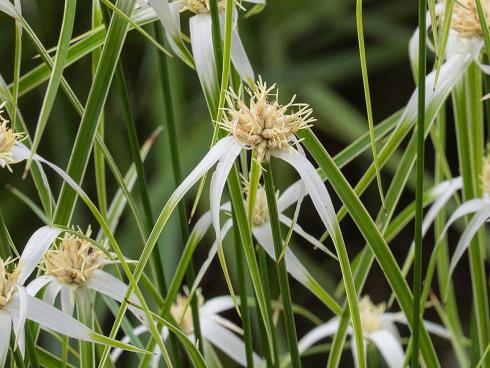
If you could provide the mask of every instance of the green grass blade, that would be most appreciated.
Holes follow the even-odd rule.
[[[40,143],[52,109],[58,90],[64,68],[69,45],[72,35],[74,24],[77,3],[76,0],[66,0],[63,18],[57,50],[51,75],[36,126],[36,130],[33,139],[30,157],[27,162],[24,177],[32,164],[32,159],[36,152]]]
[[[371,96],[367,66],[364,37],[362,9],[362,0],[356,0],[356,18],[358,41],[362,74],[363,83],[368,122],[370,135],[371,145],[375,169],[378,188],[381,201],[383,208],[385,208],[385,204],[380,169],[378,163],[376,144],[374,132],[374,128],[373,115],[371,103]]]
[[[76,182],[80,182],[83,178],[91,151],[98,125],[111,83],[128,29],[125,20],[118,17],[113,17],[107,33],[106,40],[102,52],[99,65],[91,88],[74,147],[70,156],[67,172]],[[76,202],[76,193],[68,185],[64,184],[62,188],[55,214],[55,221],[61,224],[65,224],[69,222]],[[134,6],[135,0],[124,1],[120,8],[126,13],[131,14]]]
[[[283,305],[285,326],[292,367],[295,368],[301,367],[301,362],[298,347],[298,342],[292,306],[292,301],[285,261],[284,259],[280,260],[280,256],[283,248],[283,242],[276,200],[276,193],[272,173],[272,168],[270,161],[264,162],[264,181],[272,233],[273,237],[276,259],[277,259],[276,268]]]
[[[407,284],[388,246],[379,231],[376,225],[369,215],[352,188],[318,140],[310,130],[303,130],[298,133],[308,150],[327,175],[334,188],[362,233],[384,272],[388,281],[396,295],[401,307],[407,316],[410,326],[413,326],[412,312],[413,310],[413,297]],[[427,365],[433,367],[438,367],[439,365],[432,343],[427,332],[423,326],[421,326],[421,348],[424,359]]]
[[[412,317],[413,324],[412,329],[412,356],[411,363],[414,368],[419,367],[419,355],[420,327],[423,311],[421,312],[420,302],[422,285],[422,257],[423,235],[422,225],[423,221],[423,202],[424,180],[425,146],[425,123],[426,115],[425,111],[426,107],[425,101],[426,97],[426,22],[427,0],[419,0],[419,50],[418,73],[418,111],[417,130],[416,189],[415,237],[415,255],[413,271],[413,297],[415,301],[413,306]]]

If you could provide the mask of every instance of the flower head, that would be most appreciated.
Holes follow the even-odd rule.
[[[386,307],[384,303],[377,305],[373,304],[369,296],[364,296],[359,302],[359,308],[361,320],[361,324],[363,329],[366,333],[372,333],[378,330],[381,326],[381,317],[385,311]]]
[[[289,147],[290,143],[297,131],[308,127],[315,119],[311,117],[312,111],[308,104],[295,103],[295,95],[286,106],[278,103],[278,91],[275,84],[269,87],[260,77],[254,90],[245,88],[249,98],[248,106],[242,98],[241,88],[238,94],[231,90],[227,94],[227,102],[228,106],[225,110],[226,114],[221,125],[233,135],[239,143],[251,149],[256,149],[257,157],[258,162],[268,158],[268,151],[277,150]],[[275,88],[276,92],[272,93]]]
[[[9,273],[7,270],[7,266],[13,262],[11,259],[4,260],[0,258],[0,309],[6,305],[10,300],[13,294],[15,293],[19,278],[20,274],[20,268],[16,267],[13,272]]]
[[[189,290],[185,289],[183,294],[179,294],[176,298],[174,303],[171,307],[171,313],[172,315],[179,325],[180,329],[187,335],[192,334],[194,327],[192,313],[190,306],[189,294]],[[204,304],[204,299],[200,290],[201,289],[196,289],[196,295],[199,308]]]
[[[451,19],[451,28],[458,33],[459,36],[467,38],[478,37],[482,37],[483,33],[475,0],[460,0],[454,3],[453,8],[453,13]],[[490,0],[481,0],[481,2],[486,18],[487,23],[490,22]],[[444,5],[446,0],[441,0],[440,3]]]
[[[9,121],[2,116],[3,112],[3,106],[6,104],[4,103],[0,105],[0,167],[6,167],[11,171],[10,164],[14,163],[12,156],[12,150],[16,142],[22,135],[19,133],[14,133],[8,126]]]
[[[99,250],[95,249],[89,242],[71,234],[66,233],[61,241],[60,245],[56,249],[48,250],[44,257],[44,265],[47,274],[54,276],[61,282],[67,284],[73,284],[79,286],[85,283],[94,270],[101,268],[105,264],[107,260],[103,253]]]

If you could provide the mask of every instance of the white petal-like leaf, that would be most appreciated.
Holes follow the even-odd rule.
[[[125,295],[128,289],[127,285],[118,279],[106,272],[99,269],[100,270],[94,270],[85,284],[86,287],[108,296],[121,303],[125,300]],[[133,306],[128,306],[128,308],[141,322],[146,323],[147,321],[145,314],[142,310]],[[130,299],[132,303],[139,304],[135,295],[133,294]]]
[[[191,39],[192,51],[194,58],[197,73],[210,108],[218,105],[217,101],[217,97],[215,92],[218,88],[218,80],[216,72],[216,66],[214,54],[214,49],[212,37],[212,23],[211,16],[207,14],[198,14],[189,18],[190,35]]]
[[[332,336],[337,330],[339,326],[339,322],[338,318],[334,318],[322,325],[316,327],[309,332],[298,341],[298,346],[300,353],[304,353],[308,349],[319,341],[329,336]]]
[[[12,325],[10,314],[4,311],[0,310],[0,332],[1,330],[0,337],[0,367],[4,367],[8,351],[10,341],[11,327],[11,323]]]
[[[486,201],[482,199],[472,199],[467,201],[457,208],[453,213],[447,222],[445,227],[439,238],[443,238],[451,225],[456,221],[461,218],[470,214],[478,212],[486,208],[490,208],[490,204]]]
[[[63,286],[60,291],[61,307],[62,311],[66,314],[70,316],[72,316],[74,311],[75,303],[75,296],[74,292],[70,286],[68,285],[63,285]]]
[[[463,233],[459,241],[455,251],[451,259],[449,271],[449,277],[451,277],[453,272],[462,256],[466,250],[470,245],[471,241],[476,233],[481,227],[490,217],[490,208],[486,208],[475,214]]]
[[[43,301],[48,304],[50,305],[54,305],[57,297],[60,291],[63,286],[63,284],[56,279],[53,280],[53,281],[49,283],[45,290],[43,297]]]
[[[401,343],[395,338],[392,333],[386,330],[382,329],[369,334],[369,339],[375,344],[377,348],[381,353],[385,361],[390,368],[397,368],[402,367],[404,362],[405,356]]]
[[[336,255],[333,253],[327,248],[321,242],[311,235],[309,234],[305,231],[303,229],[300,225],[296,224],[295,224],[293,228],[293,231],[313,245],[316,248],[318,248],[327,254],[335,259],[337,259]],[[291,226],[292,222],[293,221],[286,216],[282,214],[279,215],[279,220],[284,224],[289,227]]]
[[[246,360],[245,345],[241,339],[233,333],[218,324],[207,319],[201,320],[201,325],[203,338],[210,342],[215,346],[226,354],[232,359],[243,366],[246,366],[247,362]],[[261,360],[254,352],[254,364],[258,366],[261,362]]]
[[[234,163],[236,158],[240,153],[242,149],[241,145],[234,144],[220,160],[217,165],[215,172],[213,173],[210,185],[210,209],[213,227],[215,231],[219,246],[221,246],[220,223],[220,207],[222,194],[230,171]]]
[[[62,231],[60,229],[46,226],[37,230],[31,237],[27,243],[21,256],[19,261],[19,265],[21,268],[21,273],[19,279],[19,284],[23,285],[32,272],[34,271],[46,251]]]
[[[234,308],[234,303],[231,297],[227,295],[222,295],[224,296],[215,297],[207,301],[200,307],[199,312],[204,315],[209,314],[217,314]]]
[[[34,296],[45,286],[52,281],[55,280],[55,277],[51,275],[43,275],[38,277],[28,284],[26,288],[28,294]]]

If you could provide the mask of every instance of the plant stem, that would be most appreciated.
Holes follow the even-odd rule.
[[[236,262],[237,276],[239,289],[240,303],[240,307],[242,322],[243,332],[245,343],[247,367],[254,367],[253,354],[253,339],[248,306],[246,276],[243,259],[243,251],[239,232],[236,217],[233,211],[232,211],[234,238]]]
[[[413,368],[419,367],[419,334],[421,317],[420,298],[422,286],[422,253],[423,233],[422,229],[423,217],[424,166],[425,144],[425,107],[426,45],[426,22],[427,0],[419,0],[419,49],[418,72],[418,110],[417,133],[417,149],[416,172],[416,198],[415,221],[415,251],[413,271],[413,297],[414,299],[412,315],[413,324],[412,331],[413,338],[412,363]]]
[[[79,321],[81,322],[93,330],[94,324],[94,320],[93,307],[91,299],[91,294],[89,289],[81,287],[75,292],[77,312]],[[95,366],[95,352],[93,343],[79,341],[80,351],[80,368],[90,368]]]
[[[292,305],[290,290],[288,280],[288,275],[284,257],[276,265],[277,274],[283,303],[284,318],[287,338],[291,357],[291,363],[294,368],[301,367],[301,363],[298,346],[297,336]],[[264,181],[270,220],[274,244],[276,258],[279,259],[282,251],[282,238],[278,212],[277,208],[276,197],[272,173],[272,167],[269,160],[264,163]]]
[[[164,120],[166,125],[167,139],[170,149],[173,174],[175,186],[178,186],[182,180],[181,166],[178,145],[178,140],[172,101],[171,92],[170,77],[166,56],[158,52],[159,60],[159,66],[162,92],[164,99],[163,103],[164,107]],[[197,298],[192,298],[191,303],[191,308],[193,320],[194,333],[199,345],[199,349],[204,355],[204,347],[200,324],[199,310]],[[187,220],[185,200],[183,198],[178,205],[178,210],[181,234],[182,248],[186,243],[189,236],[188,218]],[[194,284],[195,274],[194,266],[191,258],[186,275],[186,280],[189,285]],[[154,29],[157,42],[165,45],[165,38],[161,27],[155,25]]]
[[[275,361],[277,366],[279,366],[279,354],[277,346],[277,336],[275,328],[272,331],[272,345],[268,344],[265,338],[265,328],[262,320],[259,315],[258,324],[260,328],[261,333],[262,345],[264,348],[263,352],[266,358],[267,367],[273,367]],[[267,300],[272,301],[270,289],[269,270],[267,262],[268,257],[262,247],[258,245],[257,249],[257,253],[260,270],[261,279],[263,280],[263,286],[265,295]],[[269,303],[267,311],[269,320],[272,321],[272,303]]]

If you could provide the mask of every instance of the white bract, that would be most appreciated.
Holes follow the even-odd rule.
[[[208,103],[210,107],[217,107],[218,103],[215,93],[218,89],[218,80],[212,33],[212,24],[209,0],[183,0],[170,2],[166,0],[146,0],[155,11],[164,27],[170,44],[175,53],[186,63],[190,64],[190,55],[183,41],[184,37],[181,30],[180,13],[187,10],[193,14],[189,19],[189,26],[192,51],[195,67]],[[237,23],[237,12],[234,8],[234,23],[232,31],[231,52],[231,59],[241,78],[248,83],[254,83],[254,73],[240,38]],[[221,26],[223,34],[225,0],[218,0],[218,6]],[[265,3],[265,0],[243,0],[250,3]],[[234,3],[240,3],[234,0]]]
[[[385,304],[374,305],[368,296],[364,296],[359,302],[359,308],[363,333],[365,344],[372,343],[379,350],[389,368],[397,368],[402,367],[405,360],[405,355],[395,323],[407,324],[407,320],[405,316],[402,312],[392,313],[385,312]],[[309,332],[298,342],[300,353],[303,353],[322,339],[334,335],[337,331],[339,327],[339,318],[335,317],[329,321],[316,327]],[[424,325],[429,332],[435,335],[448,339],[451,337],[450,333],[443,327],[432,322],[424,321]],[[355,349],[355,344],[352,344],[353,357],[357,367],[357,355]],[[354,332],[349,328],[348,332],[351,336]]]
[[[25,350],[25,334],[24,327],[27,319],[39,324],[43,328],[80,340],[105,344],[135,351],[141,350],[119,343],[97,334],[81,323],[50,305],[30,295],[24,286],[27,279],[36,268],[43,255],[60,234],[62,230],[48,226],[45,226],[37,230],[29,239],[17,264],[11,259],[6,260],[0,259],[0,367],[4,366],[9,347],[11,331],[15,333],[15,341],[23,355]]]
[[[481,183],[482,197],[480,198],[471,199],[461,204],[453,213],[449,219],[441,235],[441,240],[445,235],[450,226],[457,220],[469,215],[473,215],[473,216],[464,230],[459,240],[451,260],[449,271],[449,276],[451,276],[464,253],[470,245],[473,238],[478,231],[490,218],[490,152],[483,159],[482,172],[480,177]]]
[[[225,312],[234,308],[233,299],[229,296],[221,296],[205,301],[198,288],[194,297],[198,298],[199,314],[201,332],[203,341],[211,344],[220,350],[242,366],[247,366],[246,357],[245,344],[238,335],[242,335],[243,331],[232,322],[220,316],[219,313]],[[170,311],[177,324],[180,329],[191,341],[195,341],[193,326],[193,322],[188,293],[178,295]],[[152,367],[161,367],[160,363],[161,353],[157,346],[152,362]],[[137,326],[133,331],[134,335],[138,336],[148,331],[145,325]],[[122,349],[115,349],[111,355],[112,362],[116,362],[122,353]],[[259,366],[262,360],[255,352],[253,357],[255,366]],[[168,335],[168,328],[162,329],[162,336],[165,340]],[[125,336],[121,341],[126,343],[130,341],[130,336]]]
[[[99,250],[95,248],[89,241],[72,234],[66,233],[55,247],[47,251],[44,256],[42,268],[46,273],[34,280],[28,285],[27,290],[30,295],[36,295],[42,288],[46,287],[43,298],[49,304],[54,304],[58,294],[60,295],[62,311],[69,315],[73,314],[75,303],[80,298],[87,298],[86,302],[90,305],[91,301],[89,290],[93,290],[109,297],[119,302],[123,301],[128,288],[126,284],[110,274],[102,270],[104,266],[113,263]],[[143,311],[133,306],[128,306],[134,315],[142,322],[146,321]],[[133,295],[131,301],[137,305],[137,298]]]

